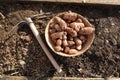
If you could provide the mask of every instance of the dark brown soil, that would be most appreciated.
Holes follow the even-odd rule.
[[[17,32],[10,38],[4,43],[0,43],[0,75],[7,75],[32,76],[37,78],[35,79],[42,79],[46,77],[57,76],[61,77],[59,76],[66,77],[64,76],[73,77],[120,77],[120,6],[100,6],[102,5],[96,6],[73,4],[67,4],[47,3],[15,3],[11,4],[9,3],[7,4],[1,4],[0,8],[0,12],[5,16],[4,20],[1,15],[0,18],[0,37],[1,37],[12,29],[14,25],[21,21],[27,17],[31,17],[33,15],[38,14],[42,11],[46,13],[46,12],[50,12],[53,14],[51,15],[56,15],[58,13],[71,10],[71,11],[76,12],[82,15],[88,19],[94,26],[96,30],[95,33],[95,39],[92,45],[89,50],[88,50],[82,55],[75,57],[69,58],[63,57],[56,55],[50,50],[51,54],[52,52],[59,65],[62,67],[63,71],[62,73],[57,73],[45,54],[39,45],[37,41],[30,30],[27,25],[23,25],[23,27],[19,28]],[[44,30],[47,23],[50,19],[49,18],[47,19],[42,21],[37,19],[37,21],[35,18],[34,22],[37,28],[40,32],[43,39],[45,42],[44,35]],[[26,36],[28,37],[24,39],[21,37],[24,37]]]

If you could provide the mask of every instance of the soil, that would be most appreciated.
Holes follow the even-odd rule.
[[[42,49],[33,35],[31,31],[26,24],[22,25],[13,36],[12,36],[3,43],[0,43],[0,75],[22,76],[30,76],[34,77],[39,80],[48,77],[56,76],[61,77],[114,77],[120,77],[120,6],[108,6],[98,5],[100,6],[92,5],[87,5],[71,4],[61,3],[63,4],[57,3],[10,3],[4,4],[3,2],[0,7],[0,11],[3,15],[4,16],[0,15],[0,38],[7,33],[19,22],[23,20],[27,17],[31,17],[33,15],[38,14],[42,12],[46,13],[48,12],[52,13],[52,16],[57,15],[58,13],[71,10],[72,11],[80,14],[87,18],[95,28],[96,29],[95,34],[95,38],[93,43],[89,50],[88,50],[83,54],[79,56],[75,57],[68,58],[56,55],[49,49],[60,66],[62,67],[63,71],[62,73],[58,73],[52,65]],[[39,18],[33,19],[34,22],[37,28],[41,34],[43,41],[45,41],[44,35],[44,31],[48,21],[49,21],[51,17],[46,19],[40,20]]]

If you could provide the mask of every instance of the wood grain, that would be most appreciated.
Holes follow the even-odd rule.
[[[79,3],[92,4],[107,4],[116,5],[120,5],[120,0],[16,0],[19,1],[29,1],[33,2],[31,1],[38,2],[59,2],[72,3]]]

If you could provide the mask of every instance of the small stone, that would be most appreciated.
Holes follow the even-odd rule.
[[[25,61],[21,60],[19,60],[19,64],[21,65],[25,65],[26,64]]]
[[[112,21],[111,24],[113,27],[115,25]]]
[[[31,42],[31,39],[29,35],[25,36],[20,36],[21,39],[29,42],[30,40]]]
[[[25,36],[25,40],[29,42],[30,40],[31,42],[31,40],[30,36]]]
[[[20,39],[24,40],[25,39],[24,36],[20,36]]]
[[[79,68],[81,69],[78,69],[79,72],[87,75],[89,74],[89,71],[85,69]]]
[[[107,44],[108,42],[109,44],[109,40],[105,40]]]
[[[105,33],[109,33],[109,29],[107,28],[105,28],[104,31]]]

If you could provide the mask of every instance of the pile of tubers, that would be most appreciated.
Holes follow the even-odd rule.
[[[49,35],[51,40],[54,45],[54,47],[55,51],[60,52],[62,52],[66,54],[70,54],[70,55],[78,53],[78,51],[80,51],[83,47],[87,40],[87,36],[95,31],[95,28],[87,26],[85,24],[79,15],[76,13],[69,11],[70,12],[65,12],[60,15],[56,16],[52,19],[52,21],[49,26]]]

